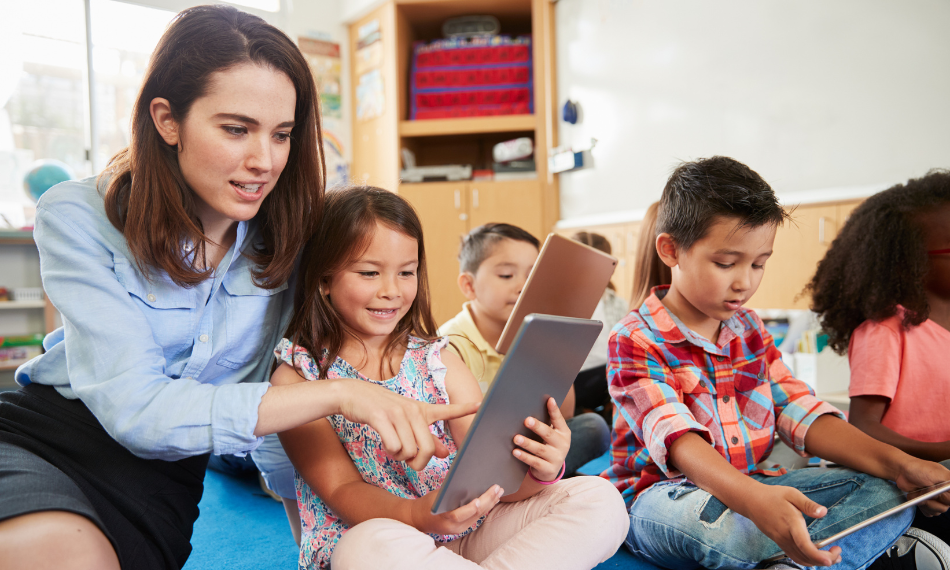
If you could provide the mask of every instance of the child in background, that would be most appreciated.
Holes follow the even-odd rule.
[[[390,568],[435,569],[488,567],[589,569],[613,554],[621,542],[626,525],[622,501],[616,491],[597,477],[582,477],[560,482],[571,435],[552,397],[548,403],[551,425],[530,417],[524,422],[542,441],[513,436],[514,455],[530,467],[520,489],[502,490],[496,484],[472,502],[442,515],[431,515],[432,504],[474,416],[434,422],[430,429],[440,446],[429,463],[413,464],[414,450],[405,450],[408,462],[389,457],[382,445],[395,434],[381,433],[336,414],[281,434],[281,441],[297,469],[296,482],[303,531],[299,568],[369,569]],[[436,337],[429,302],[421,225],[410,205],[396,194],[375,188],[357,187],[327,193],[323,224],[303,250],[293,322],[275,351],[282,363],[271,379],[276,386],[310,381],[336,383],[338,378],[354,378],[430,404],[479,402],[482,394],[474,378],[456,355],[443,351],[448,339]]]
[[[654,202],[648,208],[641,223],[637,254],[635,262],[633,281],[634,279],[629,308],[637,311],[650,294],[654,287],[671,284],[671,270],[658,256],[656,246],[656,224],[659,202]]]
[[[813,296],[812,309],[819,314],[831,347],[840,354],[848,353],[851,370],[849,421],[869,435],[917,457],[950,464],[950,422],[946,421],[950,402],[950,171],[933,171],[922,178],[914,179],[868,198],[853,213],[826,254],[809,286]],[[913,525],[950,542],[950,515],[928,518],[918,515]]]
[[[464,304],[460,313],[442,325],[439,330],[439,335],[463,337],[450,343],[449,350],[457,353],[476,377],[483,394],[487,392],[501,365],[502,357],[494,349],[539,253],[540,243],[533,235],[511,224],[491,223],[475,228],[464,237],[459,253],[460,271],[458,283],[462,292],[469,301]],[[567,476],[573,475],[577,468],[605,453],[609,449],[610,435],[606,421],[597,414],[587,413],[574,416],[575,402],[574,388],[572,386],[560,408],[571,432],[572,444],[566,460]]]
[[[605,420],[609,421],[611,411],[610,398],[607,388],[606,366],[607,362],[607,344],[611,329],[628,312],[628,303],[616,294],[616,288],[611,280],[595,309],[592,319],[601,321],[604,325],[574,382],[575,400],[575,410],[579,412],[588,412],[602,410]],[[572,239],[611,255],[612,249],[606,237],[596,233],[583,231],[573,234]]]
[[[918,459],[869,437],[843,420],[841,412],[816,398],[807,385],[791,376],[757,314],[741,307],[756,292],[772,249],[777,225],[788,218],[769,185],[754,171],[730,158],[715,157],[679,165],[664,188],[657,218],[656,252],[673,273],[670,287],[656,287],[643,305],[616,325],[610,343],[610,393],[619,411],[615,416],[611,467],[603,474],[618,486],[630,507],[630,530],[626,543],[636,556],[666,568],[755,568],[781,551],[797,564],[858,569],[869,565],[908,528],[914,514],[908,509],[839,540],[830,550],[820,550],[812,544],[903,500],[902,491],[916,490],[950,479],[950,469]],[[785,443],[801,454],[813,454],[851,469],[757,469],[757,465],[771,453],[776,431]],[[924,504],[930,513],[946,511],[950,493]]]

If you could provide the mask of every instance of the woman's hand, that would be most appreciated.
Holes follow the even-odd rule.
[[[827,508],[809,499],[797,489],[791,487],[764,485],[753,480],[755,484],[748,492],[748,512],[744,513],[762,532],[776,543],[788,557],[797,563],[806,566],[830,566],[840,560],[841,547],[835,546],[826,551],[818,549],[811,539],[804,519],[803,514],[813,518],[823,518],[827,513]]]
[[[560,411],[554,398],[549,398],[547,404],[551,425],[546,424],[532,417],[528,417],[524,422],[525,426],[542,438],[542,443],[519,435],[514,436],[514,443],[521,448],[513,450],[514,456],[529,466],[534,477],[539,481],[553,481],[559,475],[570,447],[571,434],[564,418]]]
[[[380,436],[386,450],[395,460],[407,462],[411,468],[417,471],[424,469],[433,455],[444,459],[449,453],[445,446],[429,431],[429,425],[437,421],[454,419],[476,413],[479,403],[435,405],[418,401],[401,396],[383,388],[360,380],[347,379],[334,382],[340,382],[341,396],[339,413],[351,421],[370,425]]]
[[[492,485],[483,495],[469,503],[451,511],[435,515],[431,513],[432,506],[439,491],[433,491],[421,498],[413,500],[410,507],[410,515],[411,525],[421,532],[446,535],[462,533],[469,528],[480,518],[485,515],[498,503],[504,492],[498,485]]]
[[[907,492],[909,498],[922,494],[919,490],[934,486],[945,482],[950,481],[950,470],[937,463],[916,458],[902,463],[900,474],[895,481],[898,487],[903,491]],[[950,504],[950,491],[917,505],[921,512],[926,516],[935,516],[947,511]]]

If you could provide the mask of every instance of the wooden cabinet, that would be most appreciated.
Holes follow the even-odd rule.
[[[456,284],[458,272],[457,253],[460,237],[473,227],[493,221],[515,224],[543,240],[559,218],[557,178],[547,171],[547,150],[557,145],[555,123],[558,113],[555,91],[554,5],[548,0],[388,0],[350,26],[353,127],[353,160],[351,171],[355,181],[393,190],[406,197],[418,211],[423,223],[434,312],[439,324],[457,313],[463,300]],[[447,18],[474,14],[489,14],[499,18],[502,35],[532,35],[533,114],[421,120],[410,120],[409,87],[413,43],[441,39],[441,25]],[[496,143],[523,136],[534,140],[537,179],[513,181],[400,183],[401,149],[413,151],[418,166],[469,164],[477,168],[491,168],[491,150]],[[367,92],[382,84],[382,105],[365,105]],[[367,30],[378,30],[378,45],[366,45],[376,34]]]
[[[522,228],[543,241],[544,237],[541,215],[535,205],[539,198],[538,185],[532,181],[480,182],[434,183],[400,184],[398,192],[412,204],[421,219],[423,226],[430,289],[433,293],[432,306],[437,323],[441,324],[456,314],[465,300],[457,286],[458,266],[457,256],[462,237],[472,229],[485,223],[500,222],[509,223]]]
[[[861,201],[854,201],[836,204],[817,204],[800,206],[792,211],[792,219],[777,230],[772,257],[767,263],[765,274],[757,291],[747,304],[751,308],[809,309],[810,297],[804,290],[834,239],[852,211]]]

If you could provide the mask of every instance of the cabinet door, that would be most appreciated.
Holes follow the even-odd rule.
[[[457,258],[461,238],[468,230],[467,214],[464,210],[467,197],[466,182],[447,183],[401,184],[398,192],[413,205],[422,222],[424,235],[428,277],[433,313],[438,326],[459,312],[465,299],[458,288],[457,281],[459,270]]]
[[[474,228],[486,223],[503,222],[518,226],[536,237],[543,242],[546,236],[543,232],[541,191],[540,182],[536,180],[488,182],[469,182],[468,204],[469,228]]]
[[[809,309],[810,297],[801,293],[814,274],[818,263],[824,256],[831,242],[837,234],[838,206],[832,205],[799,206],[792,214],[792,222],[787,222],[777,231],[772,256],[766,265],[766,270],[758,291],[748,303],[748,307],[759,308]]]

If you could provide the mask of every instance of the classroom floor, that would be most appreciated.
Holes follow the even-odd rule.
[[[195,525],[192,541],[193,551],[183,570],[263,570],[296,568],[297,548],[293,541],[282,505],[265,494],[254,477],[239,478],[208,470],[205,480],[205,492],[199,505],[201,514]],[[596,570],[657,570],[652,566],[637,562],[624,548],[596,568]],[[591,474],[600,467],[599,461],[606,464],[605,456],[581,468]]]

